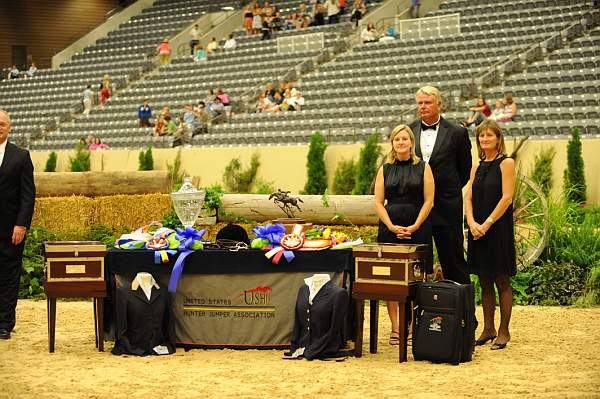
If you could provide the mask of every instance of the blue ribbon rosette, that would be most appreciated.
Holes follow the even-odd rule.
[[[181,277],[185,261],[188,255],[194,251],[203,249],[203,245],[202,238],[205,233],[204,229],[199,231],[191,227],[187,227],[184,229],[177,228],[176,239],[182,242],[178,249],[180,254],[176,261],[172,271],[168,286],[168,292],[175,293]]]
[[[294,253],[281,247],[280,244],[281,240],[286,233],[284,224],[272,224],[268,223],[264,226],[257,226],[252,229],[252,232],[256,235],[257,239],[266,239],[273,248],[264,255],[269,259],[273,258],[271,263],[278,264],[282,255],[282,254],[288,262],[291,262],[295,257]]]

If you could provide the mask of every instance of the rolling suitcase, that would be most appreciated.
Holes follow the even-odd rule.
[[[469,284],[461,284],[448,280],[444,280],[437,282],[428,282],[420,284],[417,291],[414,312],[415,320],[413,330],[413,355],[415,360],[426,360],[456,364],[471,361],[474,348],[476,323],[473,286]]]

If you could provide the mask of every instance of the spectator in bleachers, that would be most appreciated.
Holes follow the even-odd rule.
[[[152,126],[150,120],[152,116],[152,109],[147,98],[145,98],[142,105],[138,108],[138,112],[139,126],[142,127],[150,127]]]
[[[185,122],[183,117],[179,117],[179,123],[177,128],[173,134],[173,147],[179,146],[188,143],[188,133],[190,129],[189,125]]]
[[[217,37],[212,37],[210,42],[209,43],[206,48],[206,52],[209,56],[210,55],[218,51],[219,46],[217,41],[216,38]]]
[[[27,72],[27,76],[30,78],[34,77],[37,72],[37,68],[35,63],[32,62],[30,66],[30,67]]]
[[[301,3],[298,10],[297,17],[303,18],[309,16],[309,14],[307,10],[306,5],[305,3]]]
[[[190,39],[189,43],[191,52],[191,56],[195,56],[195,49],[197,45],[198,47],[199,41],[200,32],[199,29],[198,24],[196,24],[190,29],[189,33]]]
[[[92,107],[93,99],[93,93],[91,89],[91,85],[89,85],[84,89],[83,96],[83,105],[84,109],[83,114],[87,116],[90,112]]]
[[[165,119],[161,114],[157,117],[156,122],[154,128],[154,135],[157,136],[161,136],[165,134],[166,132],[166,126]]]
[[[265,92],[264,93],[265,97],[269,99],[269,101],[273,101],[276,90],[275,89],[273,83],[269,82],[270,83],[267,83]]]
[[[101,107],[102,105],[103,107],[110,97],[111,93],[110,88],[110,76],[107,74],[105,74],[102,81],[99,96],[99,100]]]
[[[212,106],[215,102],[216,100],[216,96],[212,88],[210,88],[207,90],[207,94],[204,100],[204,101],[207,111],[210,111]]]
[[[170,45],[168,38],[165,38],[158,47],[157,50],[160,60],[161,65],[166,65],[170,63],[171,48]]]
[[[165,105],[162,109],[160,115],[161,116],[163,117],[163,121],[166,116],[171,116],[170,110],[169,106]]]
[[[177,125],[174,120],[170,115],[166,115],[164,119],[165,127],[164,134],[169,135],[173,135],[177,129]]]
[[[283,103],[284,98],[280,92],[278,91],[276,91],[274,95],[273,100],[272,102],[279,106],[280,105]]]
[[[216,95],[217,97],[223,105],[224,106],[226,107],[230,105],[230,99],[229,94],[220,88],[216,90],[218,91],[217,92]]]
[[[347,6],[347,0],[339,0],[338,2],[338,6],[340,9],[340,11],[338,15],[340,16],[344,14],[346,6]]]
[[[514,117],[517,113],[517,106],[514,102],[511,94],[507,94],[504,100],[499,100],[496,102],[496,106],[490,117],[490,119],[503,123],[512,121]]]
[[[387,22],[384,26],[384,30],[380,39],[378,40],[383,41],[392,41],[396,39],[397,37],[397,33],[395,28],[394,27],[392,23]]]
[[[215,101],[212,105],[208,110],[210,113],[213,122],[222,120],[225,115],[225,109],[224,105],[219,97],[216,97]]]
[[[18,68],[13,64],[11,68],[9,69],[8,76],[7,78],[10,80],[19,78],[20,73]]]
[[[262,21],[261,34],[261,40],[269,40],[271,37],[271,25],[273,18],[272,16],[264,16]]]
[[[491,114],[489,118],[492,120],[497,121],[503,118],[504,114],[504,105],[502,101],[503,100],[497,100],[495,103],[495,107]]]
[[[251,10],[249,5],[246,5],[243,11],[244,19],[243,26],[245,30],[246,34],[246,36],[250,36],[252,33],[253,11]]]
[[[412,0],[411,6],[409,12],[410,18],[418,18],[419,16],[419,14],[420,0]]]
[[[280,82],[278,87],[277,91],[283,99],[286,89],[287,91],[287,86],[285,82]]]
[[[91,151],[95,151],[100,150],[107,149],[110,147],[106,144],[102,143],[101,139],[100,137],[96,137],[94,140],[94,143],[89,146],[89,150]]]
[[[305,100],[300,91],[296,90],[296,91],[293,95],[288,91],[290,94],[290,98],[286,101],[288,101],[288,110],[291,111],[301,111],[301,109],[304,105],[305,104]]]
[[[227,39],[223,46],[223,50],[227,51],[228,50],[232,50],[236,48],[237,44],[237,42],[233,34],[230,34]]]
[[[256,109],[258,113],[267,112],[273,112],[269,110],[271,110],[273,106],[273,103],[265,93],[261,93],[257,101]]]
[[[89,134],[87,138],[87,144],[86,146],[89,150],[89,147],[95,143],[95,139],[93,135]]]
[[[212,117],[209,114],[206,110],[206,106],[204,102],[200,101],[195,112],[196,112],[196,119],[199,125],[193,132],[193,136],[200,133],[206,133],[208,130],[208,126]]]
[[[294,97],[296,94],[297,90],[294,86],[294,83],[292,82],[288,82],[287,86],[287,90],[291,92],[290,93],[291,97]]]
[[[504,111],[505,117],[509,119],[507,120],[500,120],[500,122],[506,122],[514,120],[514,118],[517,114],[517,106],[513,99],[512,94],[506,94],[504,101],[504,107],[505,105]]]
[[[194,129],[195,128],[197,124],[196,117],[192,104],[186,104],[184,107],[183,119],[184,123],[188,125],[190,129]]]
[[[317,1],[318,2],[315,2],[313,6],[312,19],[311,26],[321,26],[325,24],[325,20],[324,20],[326,12],[327,12],[326,8],[324,5]]]
[[[362,42],[365,43],[377,42],[378,40],[378,34],[372,22],[369,22],[366,27],[362,30],[360,37]]]
[[[355,26],[358,27],[359,22],[365,14],[366,14],[367,10],[366,6],[363,0],[354,0],[353,4],[351,17],[350,20],[354,22],[355,22]]]
[[[201,46],[197,46],[196,54],[194,58],[194,61],[197,62],[203,62],[207,61],[207,55],[205,49]]]
[[[479,96],[477,100],[477,104],[473,107],[470,108],[471,113],[466,120],[461,123],[462,126],[468,127],[474,123],[476,127],[486,119],[486,118],[490,117],[492,113],[488,105],[483,96]]]
[[[326,5],[328,20],[328,24],[334,24],[339,22],[339,16],[340,10],[338,0],[326,0]]]
[[[259,2],[257,1],[254,6],[253,13],[252,30],[255,35],[259,34],[262,28],[263,24],[263,15],[262,9],[260,6]]]

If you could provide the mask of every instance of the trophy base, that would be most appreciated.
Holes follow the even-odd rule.
[[[286,234],[291,234],[295,225],[300,224],[304,226],[304,231],[309,230],[312,226],[313,224],[309,222],[309,223],[305,222],[305,220],[301,218],[279,218],[271,221],[271,223],[276,224],[283,224],[285,228]]]

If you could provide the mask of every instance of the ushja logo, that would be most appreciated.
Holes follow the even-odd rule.
[[[239,294],[235,299],[239,298],[243,298],[244,303],[248,305],[266,305],[270,303],[270,295],[272,288],[268,286],[259,286],[250,290],[246,290]]]

